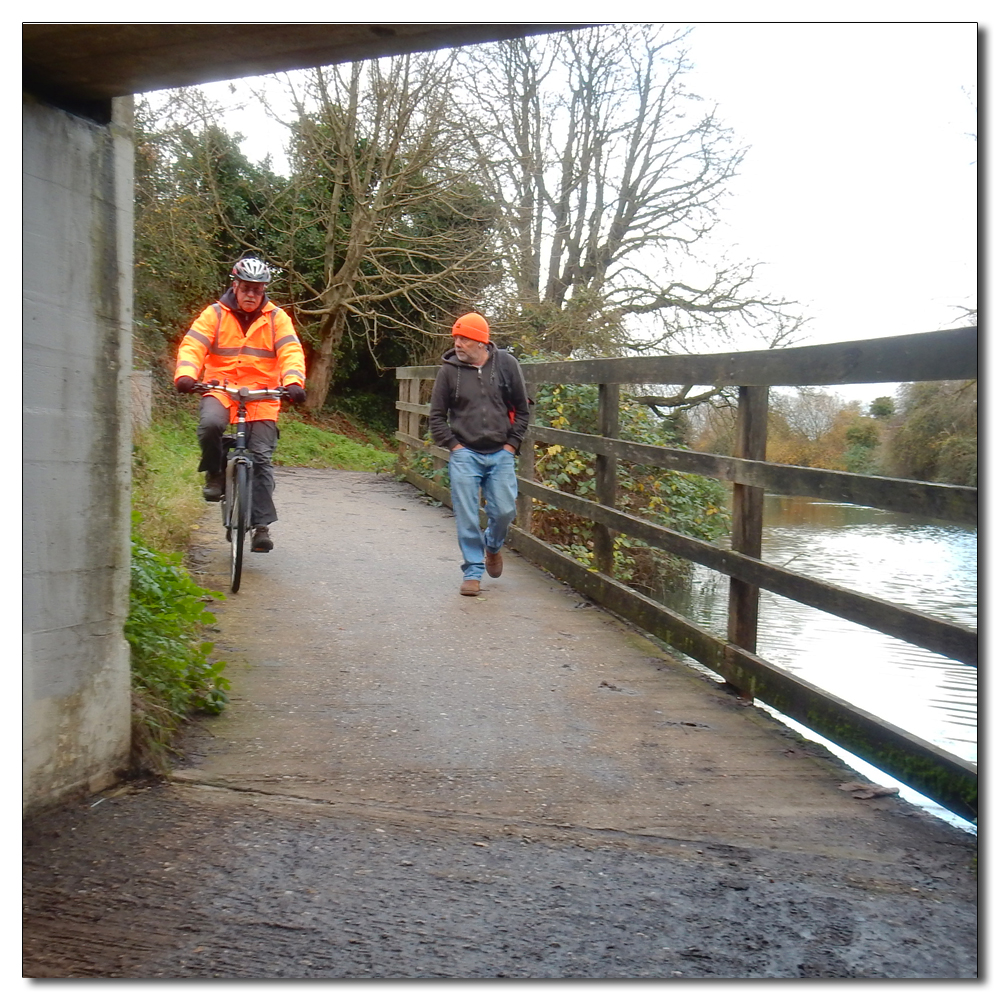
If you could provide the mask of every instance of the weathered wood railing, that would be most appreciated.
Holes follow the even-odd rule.
[[[979,517],[977,489],[781,465],[765,461],[768,387],[930,381],[977,378],[977,327],[820,346],[727,354],[553,362],[522,365],[531,395],[539,384],[599,384],[599,436],[531,424],[520,453],[518,516],[509,545],[591,598],[707,666],[741,692],[757,698],[960,815],[977,817],[978,775],[975,766],[824,691],[756,655],[759,589],[763,588],[967,664],[978,665],[978,632],[761,561],[764,492],[813,497],[974,525]],[[618,398],[620,385],[739,386],[736,456],[729,457],[632,443],[618,439]],[[706,543],[614,509],[618,460],[718,478],[733,483],[733,529],[730,549]],[[725,641],[612,577],[613,532],[621,532],[730,576],[729,625]],[[596,503],[544,486],[534,479],[534,443],[557,443],[596,454]],[[595,523],[595,572],[530,533],[532,498],[581,516]],[[438,466],[447,460],[447,452],[423,440],[420,422],[430,407],[420,402],[422,381],[435,378],[436,366],[398,368],[401,461],[410,448],[430,453]],[[451,502],[446,489],[401,462],[408,480],[445,503]]]

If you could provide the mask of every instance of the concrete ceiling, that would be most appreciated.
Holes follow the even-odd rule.
[[[584,24],[434,23],[374,24],[341,23],[241,24],[211,23],[181,24],[48,23],[23,23],[23,72],[25,89],[41,97],[59,101],[100,102],[134,93],[258,75],[368,58],[465,45],[589,26]]]

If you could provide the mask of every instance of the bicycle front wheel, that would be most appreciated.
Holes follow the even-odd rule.
[[[231,517],[232,499],[234,492],[234,468],[227,468],[225,475],[225,491],[220,506],[223,526],[225,530],[225,535],[227,543],[231,541],[231,529],[230,531]]]
[[[239,591],[243,561],[245,540],[250,527],[250,489],[249,470],[246,465],[238,463],[233,471],[233,493],[229,532],[231,549],[231,590],[234,594]]]

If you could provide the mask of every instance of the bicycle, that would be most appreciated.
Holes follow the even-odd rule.
[[[237,403],[237,415],[234,425],[235,433],[223,435],[223,460],[225,476],[225,487],[221,505],[223,524],[230,547],[231,593],[238,593],[240,585],[246,536],[251,529],[253,471],[251,454],[246,447],[246,416],[247,404],[252,401],[266,399],[284,400],[288,398],[287,389],[249,389],[245,387],[234,388],[215,382],[194,384],[193,392],[223,392]]]

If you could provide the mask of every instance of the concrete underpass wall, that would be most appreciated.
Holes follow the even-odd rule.
[[[25,96],[23,104],[23,516],[24,741],[23,808],[28,813],[82,790],[95,791],[111,783],[128,762],[130,731],[129,651],[121,630],[127,613],[129,570],[129,373],[131,366],[132,177],[131,98],[113,102],[111,126],[98,125]]]

